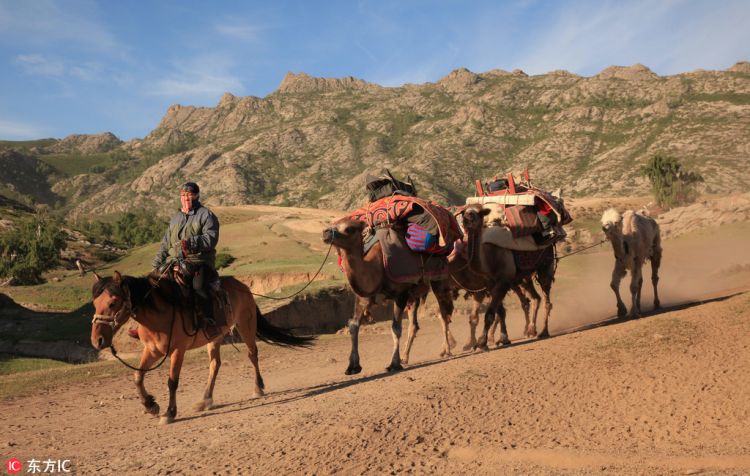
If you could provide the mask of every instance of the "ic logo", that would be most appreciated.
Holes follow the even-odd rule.
[[[7,461],[6,466],[7,471],[11,474],[15,474],[21,471],[22,469],[22,463],[19,459],[12,458]]]

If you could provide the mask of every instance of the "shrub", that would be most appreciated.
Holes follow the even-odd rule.
[[[46,217],[37,217],[22,223],[15,229],[0,236],[0,277],[7,278],[11,277],[19,284],[36,284],[42,281],[41,274],[54,267],[58,264],[60,251],[66,247],[66,236],[59,224]]]
[[[703,177],[697,173],[684,170],[678,160],[672,157],[658,154],[652,157],[642,170],[643,175],[649,178],[656,201],[659,205],[667,208],[693,202],[697,196],[695,184],[703,181]]]
[[[215,267],[217,270],[224,268],[228,266],[237,259],[231,255],[223,252],[216,255]]]

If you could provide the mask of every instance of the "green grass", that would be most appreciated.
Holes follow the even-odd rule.
[[[6,149],[27,150],[34,147],[44,147],[49,146],[57,142],[57,139],[50,138],[44,139],[22,141],[0,140],[0,149]]]
[[[35,358],[19,357],[8,354],[0,353],[0,376],[46,369],[71,366],[72,364],[51,359]]]

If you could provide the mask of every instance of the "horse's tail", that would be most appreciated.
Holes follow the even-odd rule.
[[[314,340],[314,337],[293,336],[284,330],[271,324],[262,314],[256,304],[257,328],[257,337],[261,340],[267,343],[276,345],[294,347],[309,347]]]

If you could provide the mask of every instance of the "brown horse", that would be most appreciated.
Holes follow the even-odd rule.
[[[248,356],[255,373],[253,398],[262,396],[264,385],[258,364],[258,353],[255,338],[278,345],[305,346],[310,343],[311,338],[295,337],[270,324],[261,314],[248,287],[232,277],[221,277],[221,286],[227,293],[229,304],[226,326],[222,326],[218,335],[209,340],[203,331],[191,329],[193,306],[182,301],[182,296],[177,284],[170,280],[159,280],[157,276],[140,277],[122,276],[116,270],[112,278],[102,278],[95,274],[96,280],[92,290],[93,305],[95,312],[92,322],[91,344],[97,349],[101,350],[112,346],[113,335],[131,317],[139,323],[138,330],[139,337],[144,346],[134,380],[147,413],[158,416],[160,409],[153,396],[146,391],[144,384],[144,376],[160,358],[170,357],[169,383],[169,406],[160,419],[160,424],[173,423],[177,412],[176,395],[182,363],[187,350],[207,346],[209,361],[209,377],[203,398],[195,407],[196,412],[209,409],[213,406],[213,389],[221,362],[220,347],[223,338],[235,326],[248,348]]]

